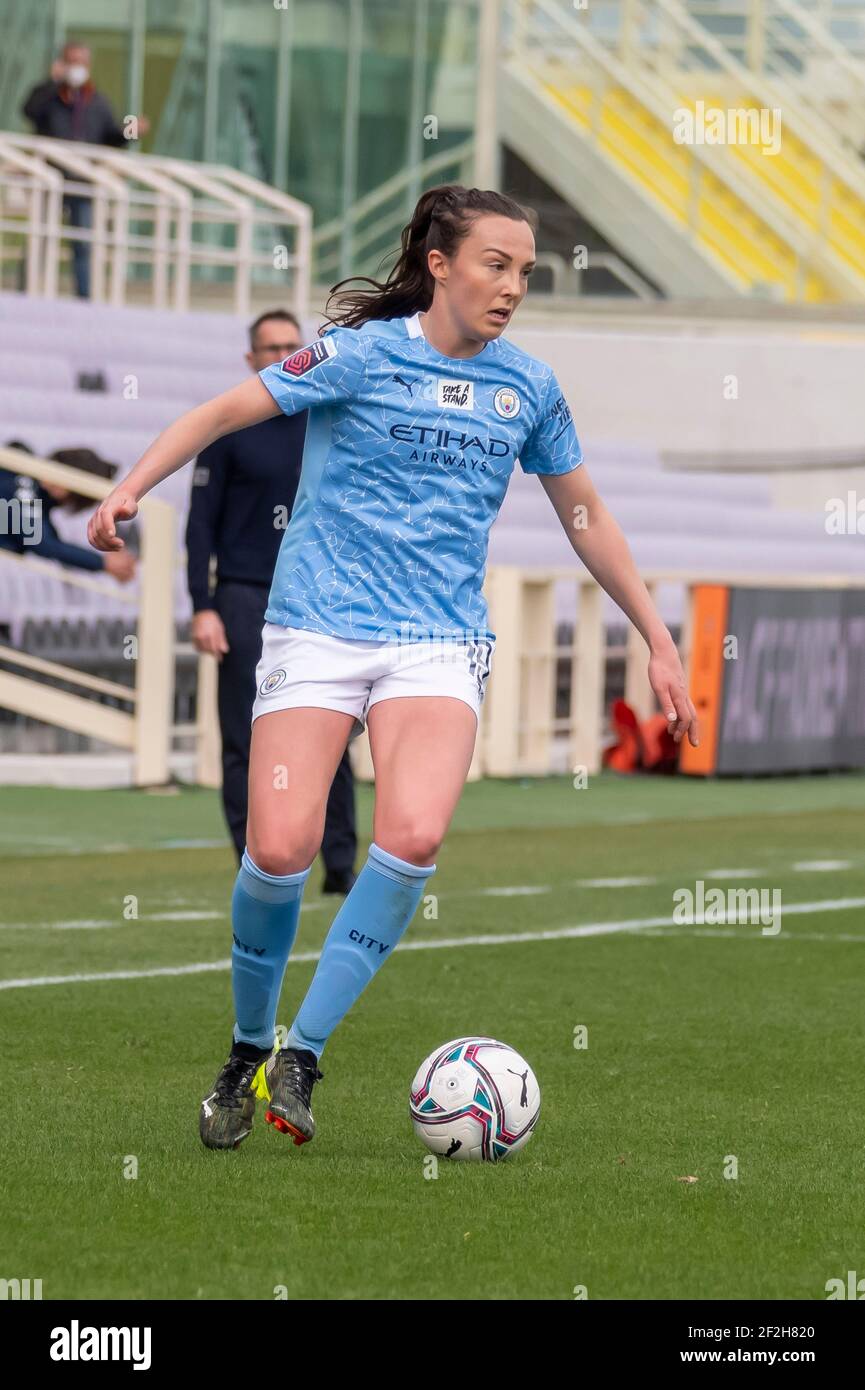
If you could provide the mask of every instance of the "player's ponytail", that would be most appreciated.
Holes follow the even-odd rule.
[[[437,249],[449,259],[455,254],[460,240],[467,235],[475,217],[487,213],[527,222],[535,232],[538,218],[532,209],[523,207],[505,194],[458,185],[439,185],[424,192],[418,201],[410,221],[402,230],[400,257],[384,284],[364,276],[354,276],[333,286],[328,301],[336,300],[336,313],[325,315],[329,324],[357,328],[367,321],[401,317],[428,310],[433,299],[434,280],[428,269],[427,258],[430,250]],[[349,284],[353,280],[363,280],[374,288],[366,290],[341,290],[341,286]]]

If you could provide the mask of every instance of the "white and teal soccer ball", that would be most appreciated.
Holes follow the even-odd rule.
[[[540,1110],[540,1090],[533,1071],[522,1056],[503,1043],[487,1037],[466,1037],[443,1044],[427,1057],[417,1071],[411,1088],[410,1111],[415,1133],[434,1154],[461,1160],[498,1161],[526,1146],[537,1123]]]

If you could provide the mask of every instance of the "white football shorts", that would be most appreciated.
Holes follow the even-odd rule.
[[[272,711],[305,706],[328,708],[354,715],[355,721],[350,740],[364,732],[369,709],[383,699],[406,696],[454,696],[469,705],[478,717],[490,671],[495,639],[480,638],[466,641],[446,638],[412,642],[381,642],[338,638],[313,631],[265,622],[263,630],[262,654],[256,670],[256,695],[251,719]]]

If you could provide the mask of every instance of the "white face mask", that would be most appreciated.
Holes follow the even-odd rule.
[[[83,86],[87,81],[89,77],[89,70],[84,64],[74,64],[66,66],[66,81],[70,87],[77,88]]]

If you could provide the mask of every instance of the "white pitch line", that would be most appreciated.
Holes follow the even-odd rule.
[[[562,940],[647,930],[652,928],[681,926],[669,915],[661,917],[594,923],[548,930],[501,934],[490,934],[435,940],[400,942],[399,952],[453,949],[477,946],[504,945],[541,941]],[[0,980],[0,990],[35,987],[49,985],[168,977],[227,970],[231,969],[231,959],[160,968]],[[786,905],[780,915],[798,915],[865,908],[865,897]],[[321,951],[291,954],[289,964],[317,962],[320,958]],[[794,934],[783,934],[785,940],[798,940]]]
[[[439,901],[474,896],[501,897],[537,896],[551,892],[556,887],[578,887],[604,889],[616,889],[630,887],[656,886],[666,880],[656,877],[629,876],[616,878],[576,879],[556,885],[519,885],[483,887],[449,891],[438,895]],[[20,923],[0,923],[0,930],[82,930],[125,929],[133,922],[169,922],[225,920],[229,911],[171,911],[143,915],[129,919],[88,919],[54,922]],[[701,871],[694,880],[706,880],[769,876],[769,870],[743,869],[736,870],[716,869]],[[301,912],[324,910],[329,904],[322,899],[302,902]],[[793,869],[828,866],[835,867],[836,861],[813,861],[791,865]],[[850,867],[845,861],[837,861],[838,867]]]
[[[851,868],[851,861],[841,860],[815,860],[811,861],[799,861],[792,864],[792,870],[799,872],[826,872],[844,870]]]
[[[130,921],[149,922],[213,921],[227,918],[227,911],[169,911],[163,913],[143,915],[137,918],[120,921],[113,919],[88,919],[41,923],[0,923],[0,930],[85,930],[122,929],[128,926]],[[554,885],[512,885],[452,891],[438,895],[440,900],[476,895],[501,898],[543,895],[553,890]],[[562,886],[604,889],[655,886],[664,881],[658,877],[624,876],[618,877],[576,879]],[[738,878],[768,876],[770,871],[749,868],[729,869],[721,868],[706,870],[696,876],[705,880],[726,880]],[[852,862],[844,860],[795,861],[790,867],[795,871],[836,871],[852,867]],[[328,904],[321,900],[302,902],[301,912],[323,910]],[[182,844],[219,844],[219,841],[177,842],[177,848]]]
[[[224,912],[212,910],[181,910],[150,914],[144,914],[119,921],[112,919],[102,921],[96,920],[54,924],[55,929],[80,929],[98,926],[121,926],[129,925],[137,921],[164,922],[168,921],[187,922],[218,919],[225,916]]]
[[[168,840],[157,842],[154,847],[158,850],[167,849],[212,848],[227,848],[229,843],[225,838],[195,839],[189,839],[173,838]]]
[[[41,930],[86,930],[113,929],[124,930],[146,922],[164,922],[226,919],[228,913],[221,911],[201,911],[194,912],[154,914],[125,919],[86,919],[57,922],[11,923],[0,923],[0,930],[20,930],[24,931]]]
[[[659,880],[654,877],[634,877],[581,879],[574,881],[574,887],[612,888],[655,885]]]
[[[189,840],[177,839],[138,844],[112,842],[99,845],[82,845],[70,837],[40,836],[34,840],[23,836],[0,832],[0,854],[7,847],[26,851],[29,858],[52,854],[59,856],[75,856],[117,854],[129,854],[203,848],[230,848],[230,841],[222,838]]]
[[[168,912],[153,914],[142,914],[138,917],[120,920],[116,919],[86,919],[57,922],[11,923],[0,923],[0,930],[20,930],[24,931],[39,930],[70,930],[125,929],[138,924],[149,922],[174,922],[228,920],[230,910]],[[327,903],[317,900],[301,904],[301,911],[314,911],[323,909]]]
[[[528,896],[547,893],[551,891],[551,885],[516,885],[518,886],[488,887],[473,891],[479,895],[495,897]],[[450,895],[438,895],[441,896],[452,896]]]
[[[0,930],[81,930],[124,929],[134,922],[164,922],[227,919],[228,909],[224,911],[170,911],[154,914],[142,914],[132,919],[87,919],[53,922],[19,923],[0,923]],[[509,897],[542,895],[551,892],[554,885],[517,885],[457,890],[437,895],[440,900],[472,896]],[[655,878],[633,878],[576,880],[562,886],[609,888],[654,885],[659,881]],[[301,912],[322,910],[329,905],[323,900],[312,900],[301,904]]]
[[[755,935],[753,927],[749,929],[739,928],[718,928],[678,927],[676,928],[648,930],[644,934],[655,937],[694,936],[746,940],[762,940],[762,934]],[[779,932],[778,936],[788,940],[817,942],[865,943],[865,936],[845,933],[803,933],[798,931],[794,934]]]
[[[705,879],[734,879],[750,877],[758,877],[765,876],[765,871],[759,869],[749,868],[739,868],[731,869],[719,868],[721,869],[708,870],[703,873],[702,877]]]

